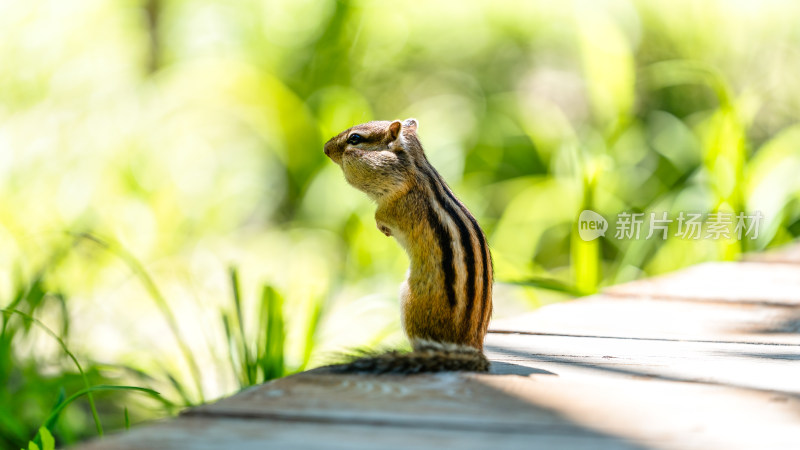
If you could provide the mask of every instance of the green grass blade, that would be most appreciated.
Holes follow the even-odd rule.
[[[232,292],[232,296],[235,308],[238,325],[238,342],[241,349],[240,353],[242,360],[242,365],[245,378],[246,376],[247,385],[251,385],[255,383],[255,375],[250,367],[254,367],[254,361],[252,361],[248,348],[244,325],[242,310],[240,288],[238,273],[236,268],[230,268],[230,273]]]
[[[17,310],[20,303],[27,302],[31,304],[30,313],[32,313],[39,304],[40,300],[44,297],[45,290],[43,288],[44,279],[47,272],[57,266],[69,253],[69,249],[77,243],[78,239],[75,239],[71,246],[62,246],[53,251],[47,261],[36,273],[32,280],[28,283],[24,289],[17,289],[16,294],[11,302],[5,308],[9,310]],[[6,322],[3,321],[0,336],[5,336],[6,330]],[[32,302],[29,301],[34,293],[39,297]],[[64,323],[68,323],[66,314],[64,314]],[[64,333],[68,332],[66,325]]]
[[[77,233],[76,236],[94,243],[118,257],[128,266],[139,279],[163,315],[184,358],[188,365],[196,386],[197,393],[201,403],[204,401],[201,372],[192,352],[181,335],[177,320],[168,303],[154,281],[144,267],[136,258],[120,245],[107,242],[89,233]]]
[[[54,409],[60,406],[66,399],[66,392],[65,390],[62,386],[59,390],[59,394],[57,399],[54,405],[53,404],[53,409]],[[55,424],[54,422],[45,422],[43,426],[46,428],[50,429],[54,428]]]
[[[171,374],[169,372],[165,371],[168,380],[178,394],[184,402],[184,406],[191,406],[193,403],[190,397],[182,384],[178,382],[176,378]]]
[[[65,408],[74,401],[84,395],[90,396],[92,392],[103,391],[116,391],[120,390],[131,391],[137,391],[146,393],[157,398],[160,394],[154,390],[146,388],[130,386],[99,385],[83,389],[68,397],[67,399],[52,410],[45,423],[54,423],[57,418],[64,408]]]
[[[55,442],[54,438],[47,428],[44,427],[40,427],[38,433],[38,437],[40,437],[42,445],[41,446],[42,450],[55,450]]]
[[[323,307],[323,302],[321,298],[311,299],[309,308],[308,319],[305,330],[305,339],[302,366],[297,369],[301,371],[306,369],[310,361],[313,350],[316,344],[316,335],[318,330]]]
[[[17,310],[12,310],[2,309],[0,311],[4,314],[16,314],[21,316],[25,319],[35,324],[56,340],[60,345],[64,351],[72,360],[78,369],[83,379],[85,385],[87,389],[90,389],[90,383],[82,367],[75,356],[67,347],[62,339],[41,321],[27,314]],[[98,434],[102,437],[103,431],[94,401],[90,391],[87,392],[87,397]]]
[[[224,312],[222,312],[222,319],[228,350],[228,357],[234,377],[238,383],[240,388],[246,387],[244,376],[241,372],[239,364],[237,362],[240,358],[238,354],[238,346],[232,333],[232,328],[230,316]]]
[[[257,341],[257,356],[258,360],[255,369],[260,371],[262,376],[261,381],[266,380],[269,373],[273,370],[270,366],[268,352],[270,351],[269,346],[269,315],[269,299],[265,297],[263,290],[259,306],[259,328],[263,333]]]
[[[579,237],[576,230],[571,236],[571,244],[570,253],[573,275],[573,280],[575,288],[577,294],[582,296],[596,293],[598,288],[600,275],[600,240],[585,241]]]
[[[260,360],[264,382],[284,375],[284,353],[285,333],[283,311],[283,299],[279,292],[271,286],[265,285],[262,291],[261,302],[262,312],[266,311],[266,326],[264,332],[263,353]]]

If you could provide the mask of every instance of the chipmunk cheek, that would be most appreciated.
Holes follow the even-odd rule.
[[[346,148],[342,151],[341,156],[342,159],[347,158],[353,158],[357,153],[357,149],[356,149],[349,147],[344,147]]]

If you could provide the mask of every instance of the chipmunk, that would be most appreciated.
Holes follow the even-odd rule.
[[[448,371],[488,371],[489,363],[483,352],[483,342],[492,312],[492,290],[493,274],[491,254],[485,237],[476,220],[454,194],[426,157],[417,134],[418,123],[414,118],[403,121],[373,121],[352,127],[331,138],[324,146],[324,153],[340,166],[348,183],[367,194],[378,205],[375,215],[377,228],[387,236],[393,236],[405,250],[410,260],[409,275],[401,287],[401,315],[403,328],[412,345],[411,353],[392,352],[361,358],[351,362],[327,367],[330,372],[402,373]]]

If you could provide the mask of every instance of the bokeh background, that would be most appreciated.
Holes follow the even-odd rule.
[[[348,348],[402,345],[396,293],[408,263],[399,247],[375,229],[372,205],[322,153],[322,143],[343,129],[368,120],[416,118],[429,157],[487,232],[496,264],[496,318],[593,292],[604,286],[711,260],[727,260],[792,241],[800,232],[800,7],[792,1],[484,1],[188,0],[0,1],[0,304],[4,309],[0,339],[0,449],[25,447],[44,423],[63,445],[99,433],[92,409],[106,431],[177,412],[181,407],[226,395],[251,384],[325,362],[328,354]],[[757,239],[614,239],[613,232],[588,243],[577,238],[576,219],[587,208],[612,219],[621,212],[759,212],[765,216]],[[67,405],[65,399],[97,384],[153,388],[161,394],[98,390]],[[84,377],[64,347],[81,363]]]

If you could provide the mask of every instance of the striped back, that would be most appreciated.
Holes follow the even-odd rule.
[[[415,166],[419,175],[421,186],[427,191],[429,202],[427,210],[427,219],[435,235],[441,254],[441,268],[445,285],[447,300],[451,308],[463,307],[460,341],[467,344],[479,338],[482,348],[482,341],[492,312],[492,292],[493,272],[491,256],[486,239],[477,221],[465,206],[457,198],[441,176],[422,153],[415,155]],[[404,136],[412,147],[422,148],[416,135]]]

